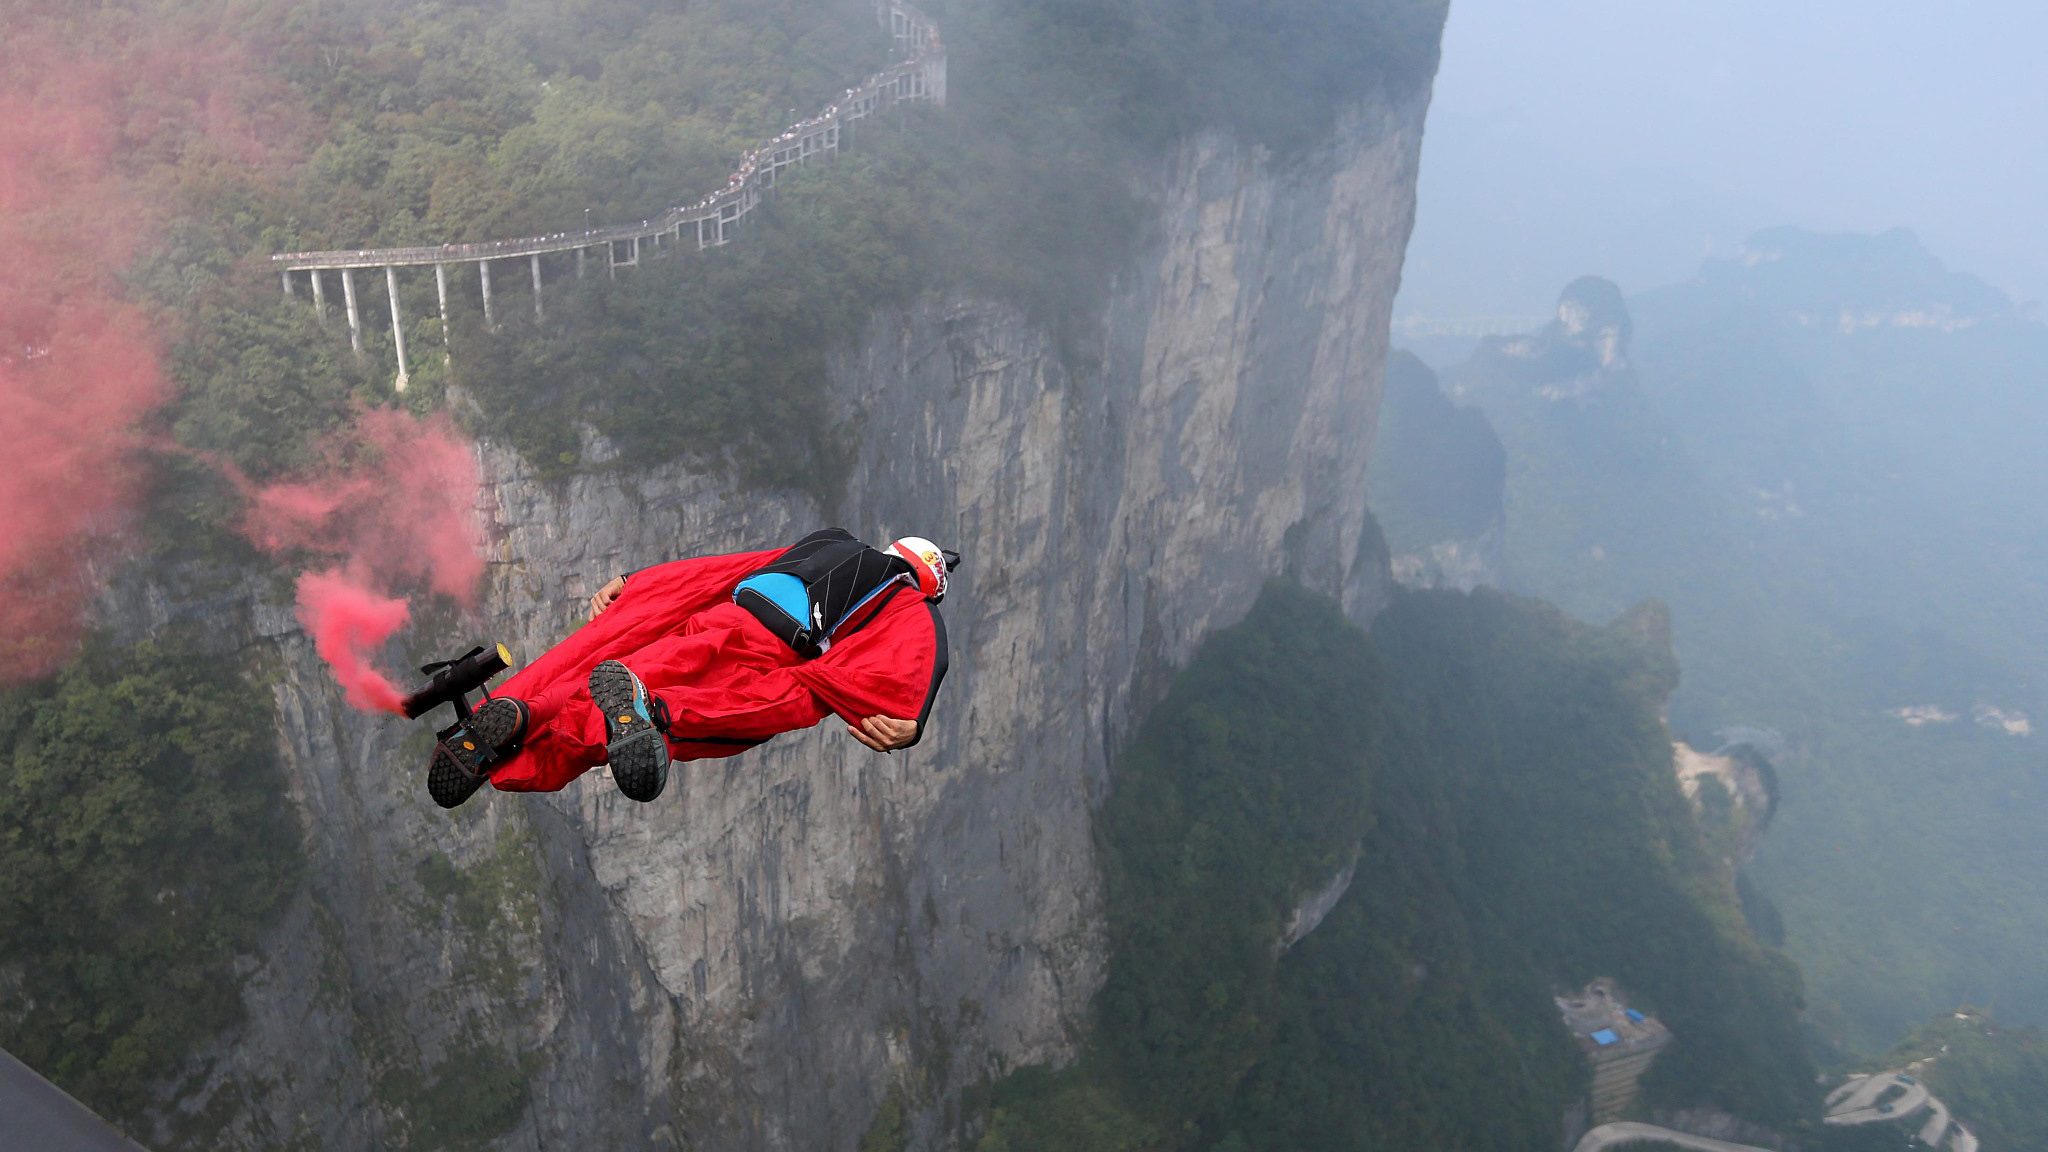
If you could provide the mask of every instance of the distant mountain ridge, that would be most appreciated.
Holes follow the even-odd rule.
[[[1757,232],[1734,259],[1707,261],[1698,278],[1704,287],[1742,294],[1759,305],[1813,327],[1834,327],[1845,333],[1876,327],[1933,327],[1947,330],[2016,315],[2015,304],[2006,294],[1977,277],[1948,269],[1909,229],[1897,228],[1879,234],[1823,233],[1787,226]]]
[[[1844,237],[1788,228],[1758,233],[1740,258],[1710,262],[1691,280],[1624,299],[1611,283],[1581,279],[1564,291],[1556,320],[1526,335],[1484,340],[1467,361],[1443,373],[1447,393],[1483,409],[1508,454],[1504,575],[1509,588],[1549,598],[1584,618],[1603,619],[1644,595],[1669,599],[1685,679],[1671,706],[1681,736],[1713,743],[1716,730],[1750,726],[1783,741],[1784,806],[1755,863],[1755,888],[1782,906],[1788,947],[1806,970],[1822,1030],[1873,1051],[1922,1018],[1961,1001],[1991,1001],[2024,1023],[2048,1003],[2041,923],[2048,922],[2048,849],[2028,815],[2048,808],[2034,736],[2048,697],[2048,415],[2048,329],[1977,278],[1948,269],[1907,231]]]

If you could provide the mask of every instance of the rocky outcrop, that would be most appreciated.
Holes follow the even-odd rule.
[[[1618,287],[1612,281],[1590,276],[1574,280],[1561,292],[1553,321],[1532,334],[1484,342],[1482,349],[1510,362],[1521,362],[1523,375],[1541,379],[1533,393],[1547,403],[1586,403],[1605,397],[1615,380],[1631,374],[1628,353],[1634,325]]]
[[[1301,899],[1291,911],[1275,948],[1276,953],[1284,953],[1309,935],[1323,922],[1349,889],[1355,877],[1362,845],[1353,848],[1350,859],[1321,886]]]
[[[1467,590],[1501,583],[1506,521],[1506,452],[1484,412],[1455,403],[1444,393],[1434,372],[1415,356],[1402,350],[1389,359],[1380,430],[1371,465],[1370,484],[1373,511],[1388,539],[1393,577],[1405,586]]]
[[[1673,743],[1673,764],[1675,777],[1711,842],[1722,849],[1733,863],[1748,863],[1775,813],[1776,792],[1772,769],[1760,752],[1746,745],[1733,745],[1715,753],[1702,753],[1681,740]]]
[[[1386,558],[1364,507],[1389,315],[1409,228],[1425,95],[1351,110],[1322,150],[1277,172],[1260,151],[1212,134],[1188,141],[1157,175],[1157,226],[1117,291],[1086,369],[1010,307],[944,298],[875,317],[867,340],[834,361],[833,392],[862,446],[842,501],[826,509],[801,496],[748,492],[690,468],[597,469],[550,487],[503,447],[481,447],[493,558],[479,619],[427,621],[415,630],[419,658],[491,634],[530,654],[570,629],[594,584],[621,570],[682,554],[762,546],[830,521],[872,538],[916,531],[966,554],[946,607],[954,665],[926,740],[905,754],[876,757],[827,724],[733,759],[688,765],[653,806],[625,801],[599,771],[554,796],[484,795],[451,815],[432,808],[418,778],[426,739],[418,727],[350,711],[274,591],[256,596],[249,633],[277,669],[274,705],[313,877],[246,982],[249,1023],[195,1065],[166,1110],[166,1127],[207,1122],[223,1147],[361,1147],[475,1140],[501,1147],[852,1148],[886,1095],[901,1101],[916,1145],[949,1144],[962,1089],[1006,1068],[1072,1056],[1105,961],[1090,818],[1124,734],[1202,638],[1241,616],[1268,577],[1289,572],[1368,619],[1386,597]]]

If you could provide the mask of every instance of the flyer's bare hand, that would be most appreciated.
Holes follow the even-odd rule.
[[[617,598],[625,586],[625,577],[615,576],[598,590],[590,599],[590,619],[594,620],[599,615]]]
[[[876,751],[888,753],[910,745],[917,739],[919,731],[918,721],[898,719],[884,716],[874,716],[865,719],[857,726],[849,725],[849,732],[864,745]]]

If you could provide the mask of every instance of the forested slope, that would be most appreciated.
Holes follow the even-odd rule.
[[[1928,1085],[1991,1150],[2048,1147],[2048,1100],[2044,1100],[2040,1087],[2048,1082],[2048,1039],[2038,1027],[2003,1028],[1992,1015],[1973,1009],[1962,1009],[1939,1016],[1915,1030],[1873,1066],[1889,1070],[1912,1066]]]
[[[1601,629],[1574,623],[1550,607],[1493,593],[1404,593],[1365,637],[1317,599],[1274,585],[1245,622],[1215,637],[1180,677],[1122,760],[1098,827],[1109,869],[1112,960],[1087,1058],[1066,1073],[1022,1073],[996,1086],[986,1150],[1189,1148],[1555,1148],[1585,1075],[1549,997],[1599,975],[1615,976],[1681,1038],[1652,1071],[1650,1097],[1658,1107],[1709,1104],[1782,1127],[1810,1120],[1812,1072],[1798,1034],[1799,978],[1789,962],[1752,939],[1671,775],[1669,738],[1658,713],[1676,675],[1662,611],[1648,605]],[[1347,862],[1356,844],[1356,878],[1325,921],[1290,951],[1275,949],[1290,906]]]

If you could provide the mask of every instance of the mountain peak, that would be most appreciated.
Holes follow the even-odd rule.
[[[1560,293],[1553,335],[1595,351],[1603,369],[1624,367],[1633,325],[1620,289],[1614,282],[1598,276],[1583,276],[1567,285]]]
[[[1787,226],[1757,232],[1736,257],[1705,264],[1698,279],[1704,286],[1731,293],[1795,320],[1803,327],[1834,328],[1846,334],[1875,328],[1932,328],[1949,331],[2014,314],[2014,303],[2002,292],[1972,275],[1951,271],[1906,227],[1876,233],[1825,233]]]

